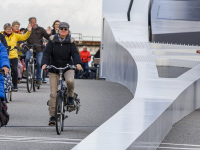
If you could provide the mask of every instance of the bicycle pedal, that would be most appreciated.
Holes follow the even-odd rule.
[[[49,126],[55,126],[55,123],[49,123]]]
[[[68,118],[68,116],[67,117],[66,115],[64,119]]]

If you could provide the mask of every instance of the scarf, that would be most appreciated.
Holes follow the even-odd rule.
[[[19,30],[16,32],[14,32],[14,30],[11,31],[15,33],[20,34],[20,30]]]
[[[62,42],[67,38],[61,38],[59,34],[58,33],[58,38],[60,42]]]
[[[8,37],[13,33],[10,34],[7,34],[5,31],[4,34],[5,35]]]

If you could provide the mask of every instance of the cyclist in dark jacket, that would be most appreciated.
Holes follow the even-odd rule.
[[[56,34],[51,36],[43,55],[42,62],[42,69],[45,69],[47,65],[53,65],[59,68],[60,67],[66,67],[67,64],[73,65],[74,64],[76,65],[78,70],[82,69],[80,56],[77,49],[73,39],[69,34],[69,24],[64,22],[60,22],[58,34]],[[50,97],[49,110],[49,115],[51,116],[49,121],[49,125],[55,125],[55,110],[56,102],[57,90],[59,79],[59,73],[57,70],[51,69],[49,71],[49,77],[51,93]],[[65,70],[64,73],[65,81],[67,85],[68,89],[68,93],[69,97],[68,98],[67,105],[74,105],[74,98],[73,100],[74,94],[74,70]],[[71,58],[73,58],[73,62],[72,60]]]
[[[7,52],[5,47],[0,41],[0,68],[4,70],[5,72],[6,75],[9,71],[10,65]],[[4,84],[4,79],[2,74],[0,74],[0,101],[3,101],[5,99]]]
[[[30,36],[27,40],[27,44],[30,45],[36,44],[40,44],[42,46],[36,46],[33,48],[34,50],[36,60],[37,68],[37,81],[36,81],[38,85],[41,85],[42,83],[41,78],[42,80],[41,73],[42,71],[40,67],[41,66],[41,62],[43,54],[42,41],[43,36],[44,38],[49,39],[49,38],[51,34],[51,30],[49,27],[45,32],[45,29],[39,26],[38,27],[37,21],[35,17],[31,17],[30,19],[29,17],[29,22],[32,26],[32,32]],[[26,66],[28,66],[28,63],[31,57],[31,53],[32,52],[28,51],[26,53]]]

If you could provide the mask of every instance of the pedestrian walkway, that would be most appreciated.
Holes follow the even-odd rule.
[[[78,93],[81,100],[81,108],[79,114],[77,115],[73,112],[69,114],[69,118],[65,120],[65,124],[64,131],[60,136],[57,135],[55,127],[48,127],[48,122],[49,118],[48,113],[47,99],[48,101],[50,92],[49,87],[49,83],[43,85],[37,92],[27,93],[26,85],[25,83],[19,84],[19,90],[17,93],[13,93],[13,101],[8,104],[8,111],[10,115],[10,121],[8,126],[0,129],[0,149],[9,150],[52,150],[56,149],[63,150],[69,150],[76,145],[98,127],[112,116],[130,101],[133,97],[130,91],[125,87],[119,84],[105,81],[89,80],[75,80],[75,87],[77,93]]]

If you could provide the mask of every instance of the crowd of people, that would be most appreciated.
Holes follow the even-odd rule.
[[[37,84],[40,85],[46,82],[45,75],[46,72],[44,71],[43,78],[42,82],[42,68],[43,70],[49,65],[53,65],[57,67],[64,67],[68,64],[77,66],[77,70],[81,70],[84,68],[86,72],[86,77],[88,77],[88,69],[89,71],[88,63],[91,59],[91,55],[86,46],[83,47],[83,51],[79,52],[75,43],[75,40],[71,36],[69,28],[70,28],[69,24],[65,22],[60,22],[59,20],[55,20],[52,25],[53,29],[49,27],[45,30],[44,28],[39,26],[35,17],[28,18],[29,23],[27,28],[20,28],[20,24],[17,20],[12,23],[13,24],[7,23],[3,26],[4,31],[0,32],[0,68],[2,68],[6,75],[11,68],[12,77],[13,91],[16,92],[18,91],[18,85],[22,77],[22,72],[26,70],[28,65],[27,65],[31,57],[31,53],[28,48],[24,50],[24,53],[18,51],[19,49],[23,49],[24,44],[30,45],[37,44],[33,49],[37,67]],[[49,114],[50,116],[49,125],[55,125],[55,110],[57,90],[58,80],[59,73],[52,69],[48,70],[49,75],[50,89],[51,93],[50,95]],[[67,105],[74,105],[74,74],[75,74],[74,70],[65,70],[64,73],[65,81],[67,85],[68,89],[68,95]],[[4,101],[5,97],[4,88],[4,81],[2,75],[0,75],[0,100]]]

